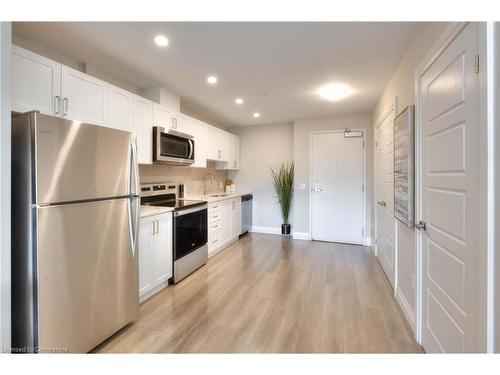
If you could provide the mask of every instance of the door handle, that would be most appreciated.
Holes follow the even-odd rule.
[[[424,221],[420,220],[419,223],[415,224],[415,226],[418,230],[425,231],[426,231],[426,223]]]
[[[323,189],[315,187],[313,187],[312,191],[315,192],[321,192]]]
[[[382,207],[386,207],[386,202],[384,201],[378,201],[377,204],[378,204]]]
[[[63,100],[63,116],[66,116],[67,114],[67,113],[69,106],[69,100],[66,96]]]
[[[56,115],[60,114],[60,96],[55,96],[54,101],[55,113]]]

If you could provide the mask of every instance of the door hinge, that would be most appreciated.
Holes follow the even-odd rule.
[[[475,72],[478,73],[479,73],[479,55],[476,55],[475,58]]]
[[[365,141],[362,142],[362,147],[365,148]]]
[[[375,147],[378,147],[378,142],[376,140],[375,145]]]
[[[362,236],[364,236],[364,228],[362,228]]]
[[[364,183],[362,186],[362,192],[364,192]]]

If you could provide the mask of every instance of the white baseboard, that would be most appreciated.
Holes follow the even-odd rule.
[[[415,314],[412,310],[407,300],[403,294],[401,293],[400,288],[396,288],[396,298],[413,332],[415,335]]]
[[[302,240],[311,240],[311,238],[310,233],[306,232],[294,232],[293,235],[293,239]]]
[[[256,233],[273,234],[281,234],[281,228],[277,227],[256,226],[252,226],[250,232]]]

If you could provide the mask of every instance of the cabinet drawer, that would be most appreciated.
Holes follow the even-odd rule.
[[[210,222],[209,221],[208,230],[209,235],[211,234],[209,233],[216,231],[220,231],[221,226],[221,222],[220,220],[216,220],[218,221]]]

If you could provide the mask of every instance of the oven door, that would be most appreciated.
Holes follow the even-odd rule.
[[[174,260],[177,260],[203,246],[207,243],[208,230],[207,213],[207,207],[205,206],[182,210],[174,212]]]
[[[153,135],[154,153],[154,162],[160,162],[178,164],[190,164],[194,162],[194,140],[190,136],[175,132],[166,132],[163,128],[155,127]]]

